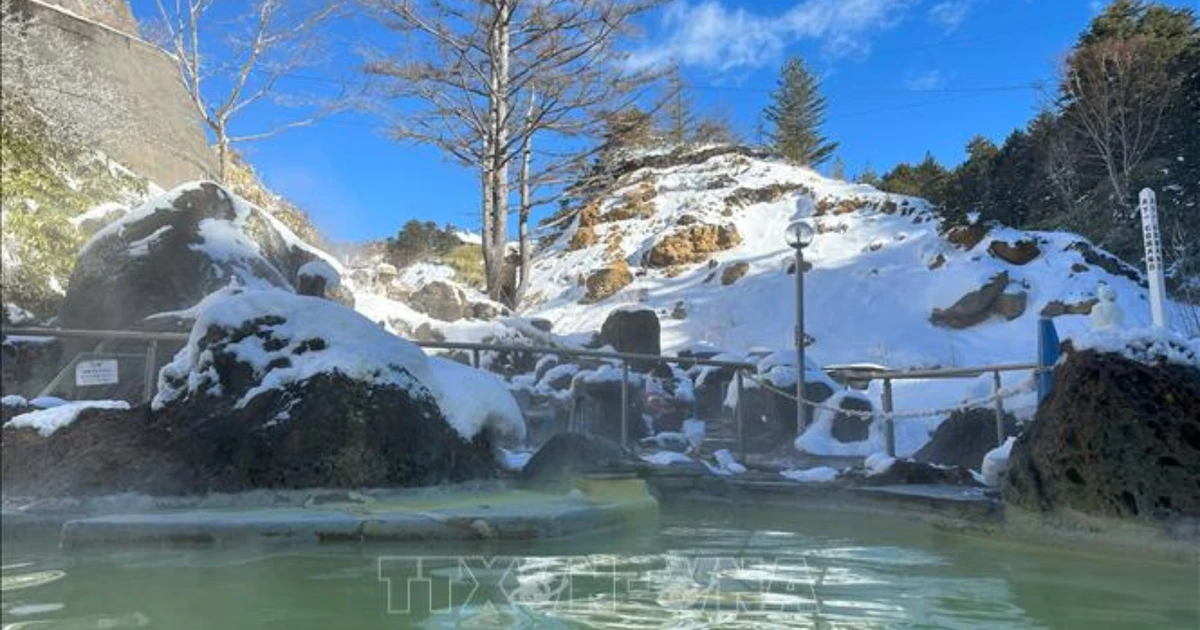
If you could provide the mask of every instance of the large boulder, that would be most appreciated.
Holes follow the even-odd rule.
[[[937,427],[928,443],[915,453],[913,457],[916,461],[942,465],[958,466],[979,471],[984,457],[990,451],[998,446],[995,411],[987,408],[970,408],[955,411]],[[1017,430],[1015,418],[1010,414],[1005,414],[1003,418],[1003,430],[1005,437],[1015,435]]]
[[[585,281],[586,293],[579,303],[588,304],[598,302],[613,295],[633,282],[633,275],[629,268],[628,264],[623,258],[618,260],[603,268],[597,270],[588,275]]]
[[[1004,499],[1034,512],[1068,509],[1099,516],[1143,519],[1170,516],[1200,517],[1200,346],[1188,352],[1185,344],[1169,344],[1158,347],[1179,357],[1191,357],[1191,364],[1128,359],[1129,349],[1118,353],[1089,350],[1070,352],[1054,372],[1053,392],[1041,405],[1034,421],[1017,439],[1011,451]]]
[[[432,281],[423,286],[411,295],[408,302],[411,307],[436,319],[450,322],[456,321],[472,314],[472,310],[465,294],[461,289],[445,281]]]
[[[292,289],[302,266],[320,257],[317,251],[301,241],[277,220],[212,182],[186,184],[155,198],[96,233],[81,250],[57,322],[65,328],[104,329],[127,329],[137,327],[147,315],[188,309],[213,292],[234,283],[243,287]]]
[[[661,355],[661,326],[657,315],[652,308],[618,308],[609,314],[602,325],[599,339],[602,344],[611,345],[617,352],[657,355]],[[643,371],[656,367],[652,361],[633,364],[634,369]]]

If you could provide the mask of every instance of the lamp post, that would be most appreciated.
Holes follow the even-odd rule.
[[[795,338],[797,357],[797,381],[796,386],[797,408],[797,433],[804,431],[807,423],[807,411],[803,402],[806,369],[804,340],[805,336],[804,325],[804,314],[803,251],[812,241],[815,232],[809,222],[797,220],[791,223],[785,233],[786,243],[795,250],[796,315]]]

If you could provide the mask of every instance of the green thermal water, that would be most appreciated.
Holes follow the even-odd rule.
[[[341,628],[1016,628],[1200,628],[1200,567],[1133,561],[942,534],[926,527],[856,515],[713,508],[665,509],[660,527],[636,533],[599,535],[567,541],[404,546],[339,544],[315,546],[60,551],[52,538],[5,538],[3,546],[3,628],[274,628],[299,630]]]

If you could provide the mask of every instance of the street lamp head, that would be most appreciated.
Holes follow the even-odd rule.
[[[788,245],[795,249],[802,249],[808,246],[812,242],[814,235],[814,231],[811,225],[806,221],[798,220],[791,223],[787,228],[785,234],[785,238]]]

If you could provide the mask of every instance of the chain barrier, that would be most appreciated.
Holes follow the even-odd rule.
[[[965,401],[953,407],[901,412],[863,411],[844,409],[805,399],[801,401],[815,409],[830,411],[858,418],[871,419],[877,416],[894,420],[948,415],[958,411],[992,404],[999,400],[1004,400],[1015,396],[1036,391],[1036,380],[1032,380],[1022,385],[1009,388],[1003,388],[983,398]],[[801,400],[794,391],[790,392],[778,388],[758,374],[748,374],[751,379],[765,389],[793,401]]]

